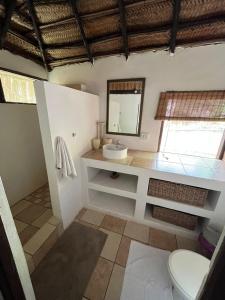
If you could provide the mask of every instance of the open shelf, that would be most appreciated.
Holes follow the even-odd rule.
[[[130,197],[135,198],[137,190],[137,187],[138,177],[134,175],[125,174],[123,173],[119,173],[119,177],[115,179],[111,178],[112,171],[102,170],[97,169],[88,167],[89,180],[88,185],[89,188],[118,195]]]
[[[205,203],[204,207],[200,207],[188,204],[183,203],[176,201],[157,197],[151,196],[147,196],[146,201],[148,203],[155,205],[180,211],[199,216],[206,218],[211,218],[213,214],[217,204],[219,196],[220,196],[220,192],[210,190],[208,194],[208,197]]]
[[[160,225],[165,228],[166,227],[171,229],[171,231],[177,232],[186,233],[190,235],[197,236],[199,235],[202,229],[203,224],[206,222],[208,222],[208,220],[203,218],[199,218],[198,224],[195,230],[190,230],[185,228],[181,226],[176,225],[163,221],[153,217],[152,214],[152,204],[151,206],[148,202],[146,205],[145,212],[144,220],[149,221],[153,224],[157,224]]]
[[[104,210],[114,212],[123,215],[130,216],[134,216],[136,201],[133,199],[128,198],[114,195],[103,192],[98,191],[89,189],[89,199],[90,205],[95,206]]]
[[[222,192],[211,190],[210,189],[208,195],[205,206],[208,207],[212,210],[214,211],[218,202],[219,197],[221,193]]]
[[[213,205],[212,207],[208,201],[207,200],[204,207],[199,207],[183,203],[180,203],[172,200],[168,200],[156,197],[151,196],[147,196],[146,202],[151,204],[163,207],[172,209],[191,214],[207,218],[211,218],[212,215],[214,211]]]
[[[217,224],[222,217],[222,213],[220,208],[224,193],[224,186],[215,180],[208,181],[203,179],[199,180],[191,177],[173,173],[172,177],[162,171],[156,171],[137,168],[126,165],[118,165],[108,161],[102,161],[100,164],[98,160],[87,160],[85,163],[85,168],[86,183],[83,187],[85,191],[86,204],[94,209],[102,210],[109,214],[116,215],[139,222],[155,228],[191,238],[196,238],[201,231],[203,226],[209,222]],[[149,182],[149,178],[169,181],[198,188],[208,189],[208,194],[204,206],[200,207],[190,204],[172,200],[163,196],[157,197],[147,194]],[[193,215],[198,216],[198,225],[195,230],[190,230],[152,217],[152,205],[158,206]],[[119,172],[119,177],[115,179],[111,179],[112,172]],[[187,195],[192,195],[191,189]]]

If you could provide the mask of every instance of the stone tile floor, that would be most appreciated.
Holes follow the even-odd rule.
[[[83,208],[74,220],[87,226],[90,226],[109,234],[96,266],[85,292],[83,300],[119,300],[122,288],[123,281],[131,240],[135,240],[155,247],[171,251],[179,248],[192,250],[198,252],[198,245],[197,241],[192,240],[149,227],[145,225],[138,224],[134,222],[122,220],[122,219],[107,215],[98,211]]]
[[[130,221],[125,220],[105,214],[101,212],[83,208],[77,216],[75,221],[102,231],[108,235],[107,239],[96,266],[85,292],[83,300],[119,300],[122,288],[124,274],[128,256],[131,240],[135,240],[155,247],[171,251],[181,248],[198,251],[198,245],[196,241],[185,238]],[[29,240],[36,234],[39,229],[50,225],[45,223],[52,217],[52,212],[49,191],[49,187],[45,185],[30,195],[21,200],[11,207],[16,226],[22,243],[25,247],[29,245]],[[34,259],[37,255],[33,257],[32,264],[36,265]],[[31,258],[29,251],[25,254]]]
[[[49,188],[47,184],[46,184],[11,207],[12,213],[23,248],[28,265],[30,273],[32,273],[37,266],[44,257],[55,243],[63,231],[62,225],[59,219],[53,216],[51,205],[51,201],[50,197]]]
[[[26,244],[28,240],[30,240],[39,229],[51,218],[52,214],[51,204],[49,188],[47,184],[34,192],[18,202],[14,205],[11,208],[12,213],[17,229],[22,245]]]

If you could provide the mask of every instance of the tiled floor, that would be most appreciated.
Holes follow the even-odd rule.
[[[109,235],[99,258],[97,265],[93,273],[85,292],[83,300],[119,300],[122,288],[124,273],[127,261],[130,245],[132,239],[151,246],[171,251],[181,248],[184,249],[189,249],[194,251],[198,251],[198,246],[197,242],[159,230],[155,229],[129,221],[127,221],[92,210],[82,209],[76,218],[76,221],[103,231]]]
[[[21,200],[11,207],[12,212],[15,222],[19,236],[23,245],[27,243],[36,232],[51,218],[52,214],[51,204],[49,190],[48,185],[45,185],[34,192],[28,196]]]
[[[45,185],[15,204],[11,208],[12,213],[23,248],[28,265],[30,273],[32,273],[37,266],[44,257],[55,243],[63,231],[62,225],[59,219],[53,216],[51,207],[51,203],[49,190],[48,185]]]

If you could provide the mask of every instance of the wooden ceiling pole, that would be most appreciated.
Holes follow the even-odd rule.
[[[193,28],[193,29],[198,28],[198,26],[204,25],[213,24],[217,22],[224,21],[224,16],[219,16],[221,17],[213,17],[195,21],[187,21],[180,23],[179,22],[179,26],[178,30]],[[131,31],[126,35],[129,37],[131,37],[135,38],[135,36],[139,36],[143,34],[147,34],[160,33],[167,32],[171,30],[171,25],[163,25],[155,27],[143,29],[139,30]],[[82,47],[84,42],[78,41],[77,42],[52,45],[47,48],[49,51],[54,50],[60,50],[77,47]],[[101,42],[106,42],[111,40],[116,39],[121,37],[121,33],[117,33],[113,34],[110,34],[95,38],[88,39],[88,43],[91,44]],[[30,40],[28,41],[32,44],[34,43]],[[217,39],[222,41],[224,39]],[[11,32],[11,30],[8,31]],[[148,49],[148,47],[145,48]],[[207,42],[209,41],[208,39]],[[167,47],[168,49],[168,44]]]
[[[41,32],[37,24],[38,24],[38,20],[36,14],[33,2],[33,0],[27,0],[27,7],[28,5],[29,14],[31,18],[34,29],[37,39],[40,51],[44,66],[47,72],[50,70],[47,61],[47,56],[43,45],[43,41],[42,37]]]
[[[10,29],[8,30],[8,34],[9,34],[25,42],[30,44],[31,45],[32,45],[37,48],[38,48],[38,44],[36,43],[32,40],[28,38],[24,35],[19,34],[19,33],[14,31]]]
[[[173,22],[171,32],[170,47],[170,53],[173,54],[175,53],[176,43],[176,38],[178,29],[179,17],[181,6],[181,0],[173,0]]]
[[[0,49],[2,49],[4,45],[4,44],[8,29],[9,29],[12,15],[16,5],[16,1],[14,0],[10,0],[12,1],[6,1],[7,4],[5,6],[5,17],[4,19],[2,28],[0,28]]]
[[[124,51],[126,59],[128,59],[129,54],[128,43],[127,29],[126,16],[125,8],[123,0],[118,0],[119,9],[120,15],[120,22],[121,28],[123,39]]]
[[[69,2],[71,6],[74,16],[75,19],[79,28],[83,42],[84,45],[86,49],[88,56],[89,60],[93,65],[93,57],[91,53],[90,47],[87,40],[84,30],[82,21],[77,9],[76,0],[69,0]]]

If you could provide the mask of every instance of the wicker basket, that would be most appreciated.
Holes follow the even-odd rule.
[[[193,230],[195,229],[197,225],[198,217],[193,215],[169,209],[156,206],[153,206],[153,210],[152,215],[153,217],[169,223],[183,227],[188,229]]]
[[[200,207],[203,207],[208,195],[208,191],[207,189],[199,188],[182,184],[181,184],[150,178],[149,182],[148,195],[163,198],[180,202]]]

